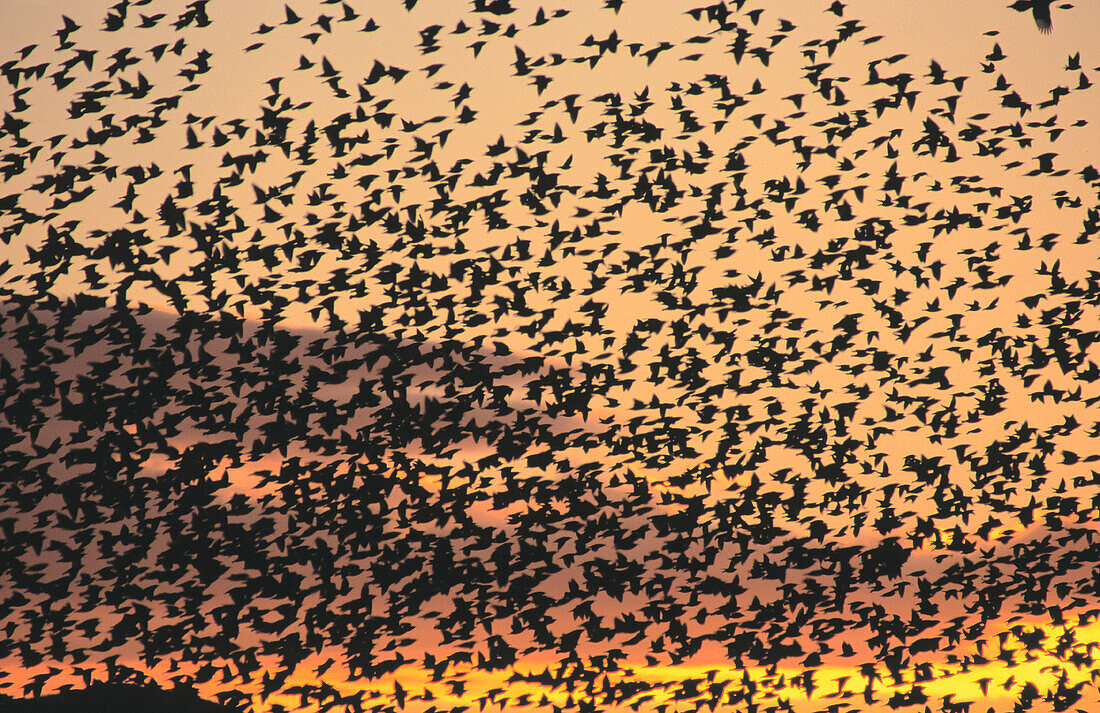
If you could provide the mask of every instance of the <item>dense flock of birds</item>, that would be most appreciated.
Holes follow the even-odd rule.
[[[585,8],[496,0],[460,4],[308,2],[263,6],[260,24],[240,29],[239,3],[121,1],[94,24],[67,18],[0,65],[9,90],[0,131],[0,292],[0,663],[8,696],[35,696],[97,680],[191,684],[227,705],[256,710],[745,710],[1095,710],[1099,607],[1100,403],[1100,174],[1074,151],[1096,135],[1088,116],[1065,117],[1097,102],[1088,66],[1074,47],[1055,86],[1017,85],[997,30],[986,31],[977,67],[889,51],[846,3],[643,3],[615,0]],[[1051,2],[1014,3],[1049,32]],[[1058,23],[1033,52],[1055,52]],[[989,21],[1006,24],[1021,17],[1002,7]]]

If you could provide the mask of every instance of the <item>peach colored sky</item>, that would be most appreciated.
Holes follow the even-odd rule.
[[[1081,169],[1100,160],[1095,150],[1100,94],[1079,78],[1099,76],[1100,4],[1054,7],[1054,33],[1041,35],[1028,15],[1005,8],[1005,2],[844,2],[842,18],[823,2],[746,2],[734,18],[764,53],[735,62],[727,47],[735,31],[695,20],[687,11],[707,4],[628,0],[617,13],[595,2],[543,6],[547,17],[559,8],[570,11],[531,27],[539,5],[515,0],[516,13],[496,17],[471,11],[471,2],[346,3],[358,18],[342,24],[340,3],[290,3],[303,20],[288,27],[281,4],[209,2],[210,25],[175,32],[167,25],[187,3],[129,4],[129,25],[118,32],[101,31],[108,4],[13,0],[0,4],[0,59],[36,43],[19,67],[49,64],[42,79],[21,80],[25,93],[0,98],[0,113],[25,104],[23,137],[42,148],[0,191],[48,218],[15,231],[0,246],[7,298],[31,295],[40,272],[32,258],[50,240],[48,228],[74,220],[73,236],[90,244],[104,241],[94,232],[133,224],[135,209],[148,218],[150,272],[179,288],[190,311],[214,308],[189,277],[205,259],[194,239],[173,234],[156,218],[164,197],[171,195],[199,221],[201,202],[221,190],[247,227],[234,239],[239,263],[210,276],[223,309],[258,331],[257,285],[287,299],[280,325],[300,340],[301,369],[283,387],[301,399],[345,405],[363,383],[382,388],[367,348],[349,348],[342,358],[363,362],[332,383],[306,384],[308,370],[332,370],[330,361],[310,352],[309,343],[338,340],[330,321],[357,325],[361,311],[376,307],[386,316],[379,332],[396,343],[419,333],[429,345],[460,341],[498,371],[529,356],[579,382],[586,367],[605,367],[623,379],[591,400],[587,411],[558,411],[565,397],[518,370],[493,384],[512,390],[461,415],[475,427],[446,456],[431,454],[426,434],[386,453],[387,468],[405,459],[425,468],[413,480],[430,495],[446,490],[432,468],[458,468],[495,452],[477,433],[526,409],[569,443],[538,468],[520,457],[483,468],[477,488],[507,498],[509,477],[560,479],[578,467],[598,467],[598,482],[618,498],[630,491],[617,479],[638,475],[651,485],[654,512],[676,513],[675,497],[701,496],[706,520],[757,486],[777,500],[790,499],[799,476],[814,507],[796,515],[773,503],[772,514],[791,536],[808,536],[823,524],[831,547],[874,548],[884,540],[872,526],[891,507],[904,526],[892,534],[903,539],[937,510],[913,477],[907,456],[919,454],[951,465],[955,485],[976,501],[933,529],[949,544],[956,535],[974,542],[976,559],[1011,561],[1015,545],[1026,548],[1048,535],[1043,518],[1057,496],[1078,497],[1084,514],[1073,526],[1095,530],[1097,382],[1052,362],[1004,382],[1003,411],[983,415],[990,370],[1007,368],[975,340],[996,330],[1017,337],[1025,359],[1033,344],[1045,349],[1047,312],[1081,310],[1077,330],[1100,330],[1095,299],[1050,294],[1029,305],[1023,299],[1050,291],[1049,266],[1057,261],[1067,282],[1088,280],[1100,254],[1095,240],[1074,241],[1098,199]],[[714,640],[687,660],[645,659],[658,629],[625,646],[624,670],[609,675],[617,681],[659,681],[670,686],[614,706],[656,709],[691,677],[760,681],[764,707],[789,697],[796,710],[820,710],[839,702],[857,710],[883,710],[890,691],[864,704],[859,665],[874,665],[888,679],[861,629],[848,636],[855,654],[824,653],[818,662],[798,656],[770,674],[764,666],[739,667]],[[284,242],[284,229],[314,228],[369,198],[369,207],[444,228],[446,215],[429,213],[439,183],[425,170],[424,145],[433,163],[459,177],[446,199],[454,206],[483,199],[499,188],[508,200],[500,216],[512,224],[498,231],[479,212],[461,236],[461,248],[414,254],[379,224],[362,226],[357,235],[381,246],[381,258],[350,256],[314,242],[315,261],[248,251]],[[1010,710],[1026,680],[1049,691],[1063,668],[1073,684],[1088,678],[1088,666],[1069,665],[1052,643],[1064,630],[1044,615],[1011,620],[1007,604],[998,620],[981,623],[986,654],[1008,641],[1014,626],[1045,627],[1049,646],[1033,662],[960,662],[977,652],[971,639],[914,659],[929,661],[936,674],[923,686],[933,710],[945,695]],[[240,423],[240,463],[220,458],[205,475],[231,482],[218,496],[255,510],[243,520],[274,512],[293,494],[275,476],[299,457],[318,471],[350,467],[346,453],[322,454],[299,443],[287,453],[248,450],[262,428],[248,409],[257,391],[231,394],[231,381],[180,371],[166,381],[181,389],[223,395]],[[441,641],[430,616],[408,614],[413,630],[378,643],[409,658],[411,664],[371,684],[383,702],[393,697],[395,680],[411,692],[406,710],[481,705],[477,695],[494,688],[502,711],[537,706],[544,692],[556,707],[571,695],[561,687],[509,681],[458,666],[447,678],[466,683],[465,693],[428,680],[422,657],[458,651]],[[396,304],[381,288],[379,263],[441,275],[440,293],[462,300],[467,286],[451,270],[464,257],[503,264],[518,289],[498,285],[446,316],[441,308],[411,327],[414,308]],[[1052,471],[1023,481],[1005,514],[977,501],[983,486],[969,478],[964,455],[979,456],[1026,425],[1045,442]],[[824,503],[834,489],[814,475],[819,465],[781,438],[798,414],[842,441],[831,418],[844,411],[857,454],[842,470],[868,494],[857,511]],[[685,323],[685,337],[658,331],[625,360],[627,345],[647,318],[669,323],[689,312],[653,282],[632,292],[628,273],[649,264],[671,294],[684,289],[683,275],[695,275],[694,300],[759,278],[775,298],[722,317],[720,307]],[[630,197],[624,156],[638,169],[664,146],[707,165],[686,176],[682,165],[669,171],[688,189],[665,209],[626,199],[616,211],[600,191],[601,179]],[[752,215],[727,192],[719,202],[721,231],[677,247],[707,210],[706,190],[730,182],[731,151],[746,159],[744,179],[751,196],[769,196],[768,180],[803,179],[808,187],[789,210],[774,200],[767,216]],[[842,278],[828,292],[809,280],[821,266],[831,269],[856,225],[823,206],[844,203],[858,220],[887,215],[899,229],[859,275],[881,293]],[[930,538],[902,568],[892,594],[857,586],[851,599],[872,608],[876,604],[906,621],[918,603],[915,592],[967,558]],[[288,100],[296,152],[311,120],[318,134],[314,164],[275,148],[261,165],[239,177],[223,165],[223,155],[248,151],[263,108]],[[645,557],[670,543],[652,534],[620,552],[605,532],[592,552],[559,543],[555,555],[571,563],[539,586],[553,600],[566,592],[590,562],[640,559],[647,577],[660,574]],[[33,186],[59,164],[159,165],[160,177],[96,179],[86,199],[54,208],[56,197]],[[538,211],[523,202],[514,173],[480,186],[494,164],[541,151],[561,183],[577,187]],[[46,292],[64,299],[78,293],[111,296],[126,271],[102,256],[76,258]],[[92,132],[147,110],[156,97],[180,96],[150,142],[76,146]],[[171,293],[145,274],[127,294],[148,345],[170,332],[176,315]],[[365,86],[373,116],[342,135],[370,133],[334,157],[322,129],[344,113],[355,114],[358,86],[378,62],[409,71],[398,84],[389,77]],[[595,99],[617,91],[630,111],[664,130],[659,143],[586,136],[609,112]],[[644,442],[619,450],[587,446],[586,436],[642,432],[649,437],[684,428],[691,451],[647,463]],[[514,542],[527,535],[516,524],[538,508],[566,520],[566,502],[509,502],[503,510],[472,503],[472,518]],[[184,452],[213,437],[193,416],[140,465],[143,477],[166,479]],[[481,634],[505,636],[523,655],[515,672],[560,665],[561,655],[538,647],[529,632],[504,612]],[[1063,572],[1078,650],[1098,644],[1095,592]],[[100,78],[114,91],[141,72],[153,86],[148,98],[110,97],[99,111],[67,119],[71,103]],[[818,363],[769,384],[767,370],[746,354],[772,338]],[[80,429],[58,411],[42,406],[43,428],[22,429],[15,453],[60,439],[63,456]],[[92,72],[75,63],[66,88],[49,77],[74,51],[55,50],[61,14],[78,24],[75,45],[97,51]],[[782,588],[753,572],[752,561],[723,571],[732,543],[706,571],[716,576],[737,573],[751,600],[783,601]],[[410,400],[453,399],[442,385],[453,365],[434,361],[400,372],[415,384]],[[104,340],[50,368],[61,380],[77,380],[120,351]],[[675,594],[689,609],[680,617],[694,634],[718,630],[720,598]],[[13,374],[31,375],[35,360],[15,332],[19,321],[8,309],[0,349]],[[912,109],[872,109],[883,85],[866,83],[873,71],[919,91]],[[226,340],[186,341],[175,356],[209,353],[219,369],[250,368]],[[324,655],[337,657],[323,676],[312,658],[286,684],[350,685],[338,646]],[[499,321],[476,320],[522,291],[527,307],[553,318],[540,331],[512,314]],[[582,319],[586,301],[606,304],[601,329],[551,344],[544,336]],[[643,611],[651,597],[603,597],[591,604],[608,627],[615,618]],[[696,385],[650,370],[671,348],[686,366],[686,345],[700,360],[684,368],[699,375]],[[571,230],[601,216],[603,233],[562,249],[551,234],[554,221]],[[960,156],[918,150],[926,119],[950,133]],[[724,453],[718,412],[752,412],[734,451]],[[783,127],[816,147],[836,146],[806,163],[767,131]],[[6,689],[17,694],[29,677],[67,661],[25,667],[14,654],[0,664],[9,673]],[[939,631],[967,612],[954,591],[936,592]],[[868,123],[849,139],[834,139],[829,121],[866,108]],[[179,73],[201,48],[210,50],[210,69],[191,91]],[[730,91],[748,101],[725,115],[705,77],[723,75]],[[58,497],[12,522],[63,537],[47,524]],[[848,103],[832,104],[806,80],[815,63]],[[980,214],[983,225],[932,233],[951,210]],[[550,612],[557,635],[581,626],[572,601]],[[248,681],[215,679],[200,689],[208,696],[226,688],[260,691],[262,673]],[[594,63],[573,61],[598,54],[587,38],[615,33],[622,45]],[[896,170],[912,204],[887,203],[884,177]],[[914,333],[904,338],[874,302],[892,300]],[[110,56],[131,46],[141,63],[106,76]],[[42,578],[63,572],[53,555],[23,552],[22,564],[44,564]],[[388,523],[400,532],[399,511],[409,491],[396,491],[383,503]],[[742,385],[760,378],[761,388],[737,394],[734,388],[701,394],[740,373]],[[723,472],[717,463],[768,453],[745,473]],[[9,635],[35,646],[45,640],[15,616]],[[153,64],[148,49],[184,38],[188,47]],[[831,53],[821,44],[851,20],[858,31]],[[999,138],[1002,155],[978,155],[979,143],[959,137],[981,129],[979,142]],[[137,667],[136,648],[120,644],[92,659],[97,664],[113,654]],[[952,433],[929,424],[949,407],[964,416]],[[422,53],[421,30],[439,24],[439,51]],[[950,78],[967,77],[961,90],[927,77],[931,60]],[[342,429],[370,428],[380,417],[363,408]],[[45,457],[59,483],[86,473]],[[813,669],[817,688],[809,698],[789,681]],[[1033,198],[1032,210],[1018,222],[1009,216],[1015,199]],[[1014,90],[1033,106],[1026,114],[1002,104]],[[875,352],[888,354],[896,379],[882,379]],[[325,281],[344,269],[355,289],[338,290]],[[600,656],[611,644],[584,640],[581,656]],[[516,77],[517,48],[533,61],[532,72]],[[254,196],[282,185],[267,214]],[[1047,248],[1018,249],[1026,229],[1033,244],[1058,233]],[[830,355],[828,345],[845,344],[842,326],[855,315],[850,344]],[[445,615],[457,606],[444,595],[425,605]],[[1035,397],[1044,388],[1079,394],[1078,400]],[[513,257],[517,239],[533,244],[531,261]],[[817,210],[817,230],[798,224],[799,211]],[[223,579],[202,616],[227,601]],[[150,670],[161,683],[178,671],[168,662]],[[1061,85],[1071,91],[1050,108],[1039,104]],[[151,617],[162,626],[178,620],[160,604]],[[1056,540],[1067,557],[1092,543]],[[371,157],[347,177],[343,168],[355,155]],[[103,382],[129,388],[121,366]],[[338,90],[325,81],[325,62],[340,74]],[[475,119],[458,123],[459,103],[476,110]],[[664,41],[670,45],[649,64],[641,57]],[[729,362],[713,330],[728,330]],[[1036,172],[1044,153],[1054,153],[1052,171]],[[107,621],[119,614],[104,606],[89,612]],[[250,131],[235,139],[230,128],[240,118]],[[995,282],[987,289],[977,279],[986,265]],[[59,350],[74,349],[69,337],[51,336]],[[841,677],[854,697],[832,696]],[[1082,710],[1098,705],[1091,681]],[[87,267],[103,276],[101,286],[89,286]],[[277,601],[256,600],[255,611],[274,610]],[[0,573],[0,594],[19,588]],[[301,704],[286,694],[275,702],[296,710]],[[142,29],[137,16],[166,13]],[[1095,346],[1082,346],[1087,360],[1100,361]],[[40,294],[45,322],[57,319]],[[689,112],[701,128],[682,131]],[[919,211],[932,223],[904,223]],[[501,30],[479,35],[484,19]],[[541,92],[531,82],[538,75],[550,83]],[[371,17],[379,29],[355,32]],[[178,190],[188,175],[194,196]],[[572,700],[600,701],[582,690]]]

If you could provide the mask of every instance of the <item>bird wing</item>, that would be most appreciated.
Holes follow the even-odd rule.
[[[1052,21],[1050,11],[1050,0],[1039,0],[1033,4],[1032,9],[1034,18],[1037,26],[1040,32],[1046,34],[1052,32]]]

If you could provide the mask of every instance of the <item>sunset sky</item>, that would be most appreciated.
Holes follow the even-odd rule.
[[[1001,2],[526,2],[522,0],[244,3],[6,1],[0,12],[0,296],[0,694],[26,698],[106,679],[194,685],[204,697],[259,712],[514,710],[1098,710],[1100,458],[1100,157],[1097,152],[1100,4],[1051,4],[1052,32]]]

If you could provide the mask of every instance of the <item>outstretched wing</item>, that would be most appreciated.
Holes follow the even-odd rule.
[[[1037,0],[1033,4],[1032,9],[1034,18],[1037,26],[1040,32],[1046,34],[1052,32],[1052,23],[1050,11],[1051,0]]]

